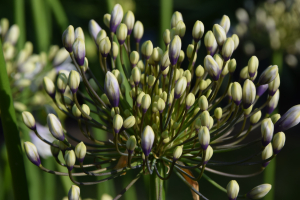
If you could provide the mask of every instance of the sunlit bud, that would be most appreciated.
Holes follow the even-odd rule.
[[[64,46],[66,50],[70,53],[73,51],[72,47],[75,40],[75,36],[74,27],[71,25],[69,25],[67,29],[63,32],[62,39],[63,46]]]
[[[224,77],[228,74],[229,70],[228,69],[228,65],[230,61],[227,61],[221,73],[221,76]]]
[[[137,64],[139,60],[139,53],[136,51],[132,51],[130,54],[130,60],[132,67],[135,67]]]
[[[143,151],[146,157],[147,156],[150,154],[153,144],[155,136],[155,135],[152,128],[150,127],[152,126],[147,125],[144,129],[141,136],[141,146]]]
[[[67,150],[64,157],[66,165],[69,171],[70,169],[70,172],[73,168],[75,164],[76,160],[75,154],[73,150],[69,150],[68,152]]]
[[[213,117],[210,116],[210,119],[209,130],[213,127],[214,123],[214,121]]]
[[[278,66],[276,65],[272,65],[270,66],[262,72],[262,73],[259,78],[258,83],[260,85],[268,84],[274,80],[278,75]]]
[[[221,28],[223,27],[217,24],[216,23],[213,27],[213,33],[219,46],[223,46],[224,43],[226,39],[226,34],[223,28]]]
[[[9,43],[13,45],[15,45],[17,43],[19,36],[20,33],[19,26],[15,24],[11,26],[8,31],[5,37],[4,41]]]
[[[170,30],[168,29],[166,29],[163,34],[163,38],[165,45],[168,45],[170,43],[171,39],[170,34]]]
[[[22,118],[24,123],[28,128],[32,130],[36,130],[36,124],[35,119],[31,113],[26,111],[23,111],[22,114]]]
[[[116,69],[112,71],[112,73],[117,79],[119,84],[121,84],[123,80],[123,77],[119,70]]]
[[[141,73],[139,68],[136,67],[132,69],[132,73],[131,73],[133,80],[136,86],[137,85],[140,83],[141,76]]]
[[[276,133],[279,132],[284,131],[293,127],[299,123],[300,121],[300,105],[296,105],[291,108],[283,115],[282,116],[275,124],[275,129],[274,129]]]
[[[232,38],[227,38],[222,48],[222,54],[224,61],[228,61],[230,58],[234,50],[234,42]]]
[[[273,140],[272,144],[274,153],[275,155],[279,153],[284,146],[285,144],[286,137],[284,133],[283,132],[279,132],[275,134]]]
[[[127,150],[129,154],[132,154],[136,146],[136,139],[134,135],[131,135],[133,136],[129,136],[131,137],[127,140],[126,145]]]
[[[275,114],[271,116],[271,119],[274,125],[281,117],[281,115],[279,114]]]
[[[84,42],[85,38],[83,31],[81,27],[77,27],[75,30],[75,39],[78,39],[79,38],[83,40]]]
[[[201,110],[207,110],[208,106],[208,101],[206,97],[207,96],[202,95],[199,99],[199,106]]]
[[[166,51],[161,58],[161,69],[163,72],[167,70],[164,69],[169,68],[167,67],[171,64],[169,59],[169,55],[168,51]],[[168,73],[168,72],[169,71],[165,72]]]
[[[70,55],[68,51],[67,51],[63,48],[62,48],[58,50],[57,51],[53,59],[53,62],[52,62],[54,66],[57,66],[63,63]]]
[[[77,106],[74,104],[72,108],[72,114],[76,117],[80,117],[81,115],[81,113]]]
[[[24,146],[25,152],[28,158],[31,162],[37,166],[39,166],[41,163],[39,155],[37,151],[37,149],[36,147],[33,143],[29,142],[24,142]]]
[[[47,77],[44,77],[43,81],[43,85],[45,90],[47,93],[51,98],[55,98],[55,92],[56,94],[55,86],[51,79]]]
[[[136,43],[139,43],[141,39],[143,36],[144,32],[144,28],[143,24],[139,21],[136,21],[136,22],[134,26],[133,33]]]
[[[106,74],[104,86],[105,93],[107,96],[109,100],[112,107],[118,107],[119,103],[120,95],[120,93],[118,81],[114,75],[110,72],[108,71]]]
[[[263,146],[267,146],[271,141],[273,137],[274,127],[274,126],[270,118],[267,118],[263,120],[261,124],[262,141]]]
[[[165,101],[161,98],[159,98],[157,102],[157,107],[159,112],[162,113],[165,108]]]
[[[278,89],[277,92],[272,96],[267,105],[267,113],[270,114],[274,111],[278,104],[280,93],[280,92]]]
[[[232,99],[231,88],[233,83],[230,83],[228,89],[227,94],[230,100]]]
[[[179,159],[181,157],[183,150],[182,146],[178,146],[174,149],[173,154],[173,161],[175,161]]]
[[[167,100],[167,94],[165,90],[164,92],[163,92],[158,96],[161,98],[166,102]]]
[[[99,46],[99,50],[103,57],[107,57],[107,56],[111,49],[111,43],[108,37],[106,37],[100,41]]]
[[[256,95],[256,88],[254,84],[251,80],[247,79],[244,83],[243,88],[243,92],[242,96],[243,100],[243,108],[246,109],[250,107],[254,102]]]
[[[80,82],[80,76],[78,72],[74,70],[71,70],[70,74],[69,75],[68,84],[72,92],[75,93],[77,92]]]
[[[205,35],[204,39],[204,43],[208,52],[209,55],[213,56],[215,53],[217,49],[218,45],[215,37],[212,31],[208,31]]]
[[[239,37],[235,34],[234,34],[230,37],[233,39],[234,43],[234,50],[236,50],[239,44]]]
[[[191,108],[190,107],[194,105],[195,101],[195,95],[193,93],[189,93],[186,98],[186,102],[185,100],[186,104],[186,108],[187,110]]]
[[[228,16],[227,15],[223,15],[223,16],[220,22],[220,26],[224,29],[225,33],[227,34],[230,28],[230,20]]]
[[[174,95],[172,94],[170,94],[168,104],[170,107],[174,99]]]
[[[82,109],[84,112],[85,113],[89,116],[90,114],[90,109],[88,105],[84,104],[82,104]],[[84,114],[83,117],[85,117]]]
[[[210,125],[210,116],[209,112],[205,110],[205,111],[202,112],[200,116],[201,124],[202,126],[206,126],[208,129]]]
[[[109,28],[110,28],[111,15],[107,13],[107,15],[106,13],[103,17],[103,21],[106,27]]]
[[[276,92],[278,89],[280,85],[280,78],[279,73],[278,75],[273,81],[268,84],[268,91],[270,96],[273,96]]]
[[[96,41],[98,33],[101,31],[101,27],[99,25],[96,21],[92,19],[92,20],[89,21],[88,29],[89,29],[90,34],[96,43],[97,43]]]
[[[111,105],[109,100],[106,94],[105,93],[100,96],[102,97],[100,97],[103,102],[107,105]]]
[[[79,200],[80,198],[80,188],[78,186],[74,185],[72,185],[68,193],[68,200]]]
[[[227,188],[227,193],[229,200],[236,200],[239,192],[239,186],[237,182],[238,181],[232,180],[228,183],[226,190]]]
[[[217,62],[214,60],[212,56],[208,55],[207,55],[204,60],[204,64],[205,72],[206,70],[211,77],[212,75],[213,80],[216,81],[219,79],[221,71],[219,66]]]
[[[260,119],[262,114],[261,111],[257,111],[257,112],[255,111],[258,109],[256,109],[253,111],[257,113],[254,114],[250,117],[250,121],[251,125],[253,125],[257,123]]]
[[[215,54],[213,57],[213,58],[216,62],[218,65],[220,69],[220,71],[223,66],[223,59],[221,55],[219,54]]]
[[[265,160],[271,158],[271,157],[273,154],[273,152],[272,143],[270,143],[266,146],[265,147],[262,153],[262,160]],[[264,167],[265,167],[271,162],[269,161],[265,162],[261,165]]]
[[[77,144],[75,148],[75,152],[76,158],[80,161],[78,162],[83,162],[84,159],[86,155],[86,147],[84,143],[82,142],[81,142]]]
[[[189,44],[186,51],[187,56],[190,60],[192,57],[193,52],[194,48],[194,45],[193,44]]]
[[[121,24],[117,27],[116,34],[117,38],[120,45],[123,45],[127,37],[128,30],[126,25],[123,23],[119,23]]]
[[[185,70],[183,74],[183,76],[185,76],[187,80],[187,86],[189,86],[191,82],[192,76],[190,71],[189,70]]]
[[[150,106],[151,104],[151,98],[149,94],[145,94],[142,99],[141,105],[144,113],[146,113],[146,112]]]
[[[83,66],[84,65],[85,51],[85,44],[83,40],[79,38],[77,38],[74,43],[73,46],[73,51],[75,59],[79,66]]]
[[[123,18],[123,10],[121,5],[120,4],[116,4],[113,9],[111,13],[110,26],[110,31],[115,33],[117,28],[121,22]]]
[[[126,129],[130,128],[134,126],[136,121],[134,116],[131,116],[127,118],[126,119],[123,124],[123,127]]]
[[[215,119],[219,119],[217,120],[221,119],[222,115],[222,108],[220,107],[216,108],[214,111],[214,116],[217,118]]]
[[[239,105],[241,103],[242,97],[242,90],[241,86],[238,82],[234,82],[231,87],[231,92],[232,98],[236,105]]]
[[[248,64],[248,72],[250,77],[253,78],[255,75],[257,71],[259,64],[258,58],[255,56],[253,56],[249,59]]]
[[[230,74],[233,74],[234,70],[235,72],[236,66],[236,60],[235,59],[231,59],[228,63],[228,69]]]
[[[204,68],[200,65],[196,68],[195,72],[195,76],[196,74],[197,78],[199,78],[203,76],[205,72]]]
[[[128,33],[126,34],[130,35],[133,29],[135,21],[135,17],[132,11],[127,11],[124,17],[123,21],[125,25],[126,25],[128,29]]]
[[[153,52],[153,45],[151,41],[149,40],[144,43],[145,44],[144,48],[145,52],[144,52],[146,59],[149,59]]]
[[[68,80],[68,76],[67,78],[66,74],[62,73],[59,73],[57,80],[57,87],[60,92],[61,93],[63,94],[64,93],[67,86]]]
[[[265,85],[260,85],[258,86],[256,92],[257,90],[257,94],[255,95],[260,96],[262,96],[264,93],[268,88],[268,84],[263,84]]]
[[[173,13],[171,20],[171,28],[177,27],[176,26],[179,21],[183,21],[183,18],[181,13],[177,11]]]
[[[248,66],[245,67],[241,69],[243,70],[240,71],[240,76],[239,74],[241,81],[242,82],[247,79],[249,75],[248,72]]]
[[[154,84],[156,79],[154,76],[150,75],[149,77],[148,75],[148,85],[150,89]]]
[[[102,40],[107,37],[107,34],[105,30],[103,29],[101,30],[100,30],[96,37],[96,43],[98,47],[99,47],[101,40]]]
[[[197,20],[194,25],[193,27],[192,34],[194,41],[197,42],[201,39],[204,33],[204,26],[202,22],[198,20]]]
[[[186,27],[184,22],[183,21],[179,21],[176,25],[175,30],[176,35],[180,36],[181,38],[184,37],[186,31]]]
[[[199,84],[199,90],[202,91],[206,89],[208,85],[207,82],[208,81],[202,80],[201,80]]]
[[[203,164],[207,164],[209,160],[210,160],[213,155],[213,150],[211,146],[209,144],[205,152],[206,153],[204,162],[203,163]]]
[[[174,94],[175,99],[176,99],[180,98],[185,91],[187,86],[187,79],[185,77],[181,77],[177,82],[175,85]]]
[[[271,190],[272,186],[269,184],[263,184],[261,185],[260,185],[254,188],[249,192],[247,194],[247,198],[252,199],[260,199],[266,196],[269,191]]]
[[[9,27],[9,20],[6,18],[2,18],[0,21],[0,30],[1,28],[0,33],[2,36],[3,38],[5,36]]]
[[[138,95],[137,100],[137,105],[139,108],[142,102],[142,100],[145,94],[146,93],[142,92]]]
[[[169,48],[169,58],[172,65],[175,65],[177,62],[180,54],[181,48],[181,41],[180,37],[176,35],[171,41]]]
[[[64,135],[62,126],[58,118],[53,114],[48,114],[47,118],[47,122],[49,129],[49,130],[54,137],[59,140],[62,141],[66,138],[65,137]]]
[[[205,150],[206,150],[210,142],[210,136],[209,129],[205,126],[201,126],[201,127],[198,132],[198,136],[199,142],[201,146],[202,149]]]
[[[57,157],[59,155],[60,149],[56,147],[52,146],[50,146],[51,154],[55,157]],[[52,145],[59,146],[59,142],[61,142],[59,140],[55,140],[51,143],[54,144]]]

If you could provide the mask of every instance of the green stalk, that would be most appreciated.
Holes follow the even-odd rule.
[[[19,38],[18,41],[17,46],[19,50],[23,48],[25,43],[26,38],[25,21],[25,9],[24,0],[14,0],[14,17],[15,23],[19,26],[20,32]]]
[[[173,0],[160,0],[160,29],[159,34],[160,42],[160,46],[163,47],[165,46],[163,38],[163,33],[165,30],[166,29],[170,28],[170,22],[173,10]]]
[[[44,188],[43,199],[46,200],[55,200],[56,197],[55,196],[56,193],[53,192],[53,188],[55,188],[56,176],[52,174],[48,173],[43,173],[44,183]],[[55,162],[52,157],[51,157],[44,159],[43,166],[49,169],[54,169],[55,163]]]
[[[22,199],[23,200],[29,200],[29,196],[24,164],[22,151],[17,123],[13,103],[9,81],[7,76],[6,65],[4,59],[2,48],[2,44],[0,41],[0,50],[1,48],[0,57],[0,90],[1,102],[0,100],[1,118],[5,141],[8,154],[9,165],[11,170],[13,188],[14,192],[14,196],[16,200]]]
[[[59,176],[60,178],[60,180],[63,186],[64,192],[64,194],[68,194],[69,189],[70,189],[73,184],[71,180],[70,180],[68,176]],[[56,166],[57,171],[64,172],[66,172],[67,171],[65,167],[62,166],[57,163]],[[63,156],[61,155],[63,154],[59,154],[59,160],[64,160]],[[52,175],[51,173],[50,175]]]
[[[67,28],[68,24],[68,20],[63,8],[60,1],[56,0],[47,0],[47,2],[51,9],[57,22],[60,27],[62,32]]]

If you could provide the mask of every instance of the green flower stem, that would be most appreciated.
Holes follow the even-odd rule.
[[[2,44],[0,40],[0,90],[1,102],[0,100],[1,118],[5,141],[8,154],[9,165],[11,170],[14,195],[15,199],[29,200],[29,195],[27,182],[24,163],[22,150],[20,142],[19,132],[16,119],[12,96],[11,95],[11,91],[7,75],[6,66],[4,59],[2,48]]]
[[[160,31],[158,33],[160,40],[159,39],[162,50],[165,45],[163,38],[163,33],[165,30],[170,28],[170,22],[173,11],[173,0],[160,0]]]
[[[62,33],[65,30],[69,23],[65,12],[64,13],[64,9],[59,0],[47,0],[47,2],[51,9],[58,24],[59,24]]]
[[[19,27],[20,31],[20,35],[19,36],[17,45],[19,50],[23,48],[25,43],[26,38],[25,23],[25,9],[24,0],[14,0],[14,14],[15,22]]]
[[[226,193],[227,193],[227,190],[223,187],[217,183],[205,174],[203,174],[203,176],[207,181],[220,190]]]
[[[44,183],[45,184],[43,188],[44,189],[43,198],[43,199],[48,200],[52,200],[56,199],[55,194],[57,194],[53,192],[53,187],[55,187],[56,176],[51,175],[53,174],[43,173]],[[55,165],[55,163],[52,158],[46,158],[48,159],[44,159],[44,165],[48,168],[53,169]],[[35,188],[34,188],[35,190],[37,189]]]

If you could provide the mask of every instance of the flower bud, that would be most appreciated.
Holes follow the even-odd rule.
[[[282,116],[275,124],[274,129],[276,133],[279,132],[284,131],[293,127],[299,123],[300,121],[300,105],[296,105],[291,108],[283,115]]]
[[[90,34],[96,43],[98,33],[101,31],[101,27],[99,25],[95,20],[91,19],[89,22],[88,28],[90,33]]]
[[[104,88],[105,93],[107,96],[112,107],[118,107],[119,103],[120,95],[120,93],[118,81],[114,75],[110,72],[108,71],[106,74]]]
[[[279,114],[275,114],[271,116],[272,123],[275,124],[281,117],[281,115]]]
[[[273,138],[274,126],[270,118],[267,118],[263,120],[261,124],[262,141],[262,145],[265,147],[266,146],[271,142],[272,138]]]
[[[260,185],[254,188],[249,192],[247,194],[247,198],[252,199],[259,199],[263,198],[271,189],[273,187],[269,184],[264,184]]]
[[[50,97],[54,99],[55,98],[55,94],[56,92],[54,84],[50,78],[46,77],[44,77],[43,81],[43,85],[45,90]]]
[[[197,42],[201,39],[204,33],[204,26],[202,22],[198,20],[197,20],[194,25],[193,27],[192,34],[194,41]]]
[[[22,118],[24,123],[28,128],[32,130],[36,130],[36,124],[35,119],[31,113],[27,111],[23,111],[22,114]]]
[[[78,72],[74,70],[71,70],[70,74],[69,75],[68,84],[72,92],[72,93],[76,93],[78,89],[80,82],[80,76]]]
[[[75,103],[72,108],[72,114],[76,117],[80,117],[81,116],[81,112],[76,105]]]
[[[161,98],[159,98],[157,102],[157,107],[159,112],[162,113],[165,108],[165,101]]]
[[[273,81],[268,84],[268,91],[270,96],[273,96],[276,92],[278,89],[280,85],[280,78],[279,73],[278,75]]]
[[[128,33],[126,34],[131,35],[131,33],[133,29],[135,21],[135,17],[132,11],[127,11],[127,12],[124,17],[123,21],[125,25],[126,25],[128,29]]]
[[[175,65],[177,62],[180,54],[181,48],[181,44],[182,46],[181,40],[179,36],[175,36],[172,40],[169,47],[169,58],[172,65]]]
[[[227,193],[229,200],[236,200],[237,197],[239,192],[239,186],[237,182],[238,181],[232,180],[228,183],[226,190],[227,188]]]
[[[195,73],[196,77],[199,78],[203,76],[205,71],[204,72],[204,68],[200,65],[196,68]]]
[[[243,100],[243,105],[244,109],[246,109],[250,107],[254,102],[256,95],[256,88],[254,84],[251,80],[247,79],[244,83],[243,88],[243,92],[242,96]]]
[[[226,34],[223,28],[221,28],[223,27],[217,24],[216,23],[213,27],[213,33],[217,42],[219,46],[223,46],[224,43],[226,39]]]
[[[121,129],[123,125],[123,118],[118,114],[116,114],[113,119],[113,127],[115,132],[118,133],[119,133],[119,132]]]
[[[62,73],[59,73],[57,80],[57,87],[60,92],[61,93],[63,94],[64,93],[68,83],[68,76],[67,78],[66,74]]]
[[[142,38],[144,33],[144,29],[143,25],[140,21],[136,21],[135,25],[134,26],[133,33],[136,43],[139,43],[141,39]]]
[[[223,16],[220,22],[220,25],[224,30],[226,34],[228,33],[230,26],[230,20],[228,16],[227,15],[223,15]]]
[[[256,112],[256,109],[253,111],[257,113],[253,114],[250,118],[250,124],[253,125],[257,123],[260,119],[262,114],[261,111],[258,111]]]
[[[139,53],[136,51],[132,51],[130,54],[130,60],[132,67],[135,67],[137,64],[139,60]]]
[[[227,38],[222,48],[222,54],[224,61],[228,61],[230,58],[234,50],[234,40],[233,42],[232,38]]]
[[[222,116],[222,108],[220,107],[216,108],[214,111],[214,115],[216,118],[216,119],[220,120]]]
[[[257,88],[257,96],[259,97],[263,95],[264,93],[268,88],[268,84],[263,84],[265,85],[259,85]]]
[[[179,159],[181,157],[183,150],[182,146],[178,146],[174,149],[173,154],[173,161],[175,161]]]
[[[208,31],[205,36],[204,39],[204,43],[208,52],[209,55],[213,56],[215,53],[217,49],[218,45],[215,37],[212,31]]]
[[[248,71],[250,78],[253,78],[255,75],[257,71],[259,65],[259,61],[257,57],[255,56],[253,56],[249,59],[248,64]]]
[[[209,112],[205,110],[205,111],[202,112],[200,116],[201,124],[202,126],[206,126],[208,129],[210,125],[210,116]]]
[[[210,141],[210,134],[208,128],[205,126],[201,126],[201,127],[198,132],[198,136],[199,142],[201,146],[202,149],[205,150],[206,150],[209,145]]]
[[[191,72],[189,70],[185,70],[183,74],[183,76],[185,76],[187,80],[187,86],[191,86],[190,85],[192,78]]]
[[[262,72],[261,76],[259,77],[258,84],[261,85],[268,84],[274,80],[278,75],[278,66],[276,65],[271,66],[273,65],[270,66]]]
[[[75,154],[73,150],[69,150],[68,152],[67,150],[64,157],[66,165],[69,171],[71,171],[73,168],[75,164],[76,160]]]
[[[79,200],[80,198],[80,188],[78,186],[74,185],[72,185],[68,193],[68,200]]]
[[[99,46],[99,50],[103,57],[107,57],[107,56],[109,53],[111,49],[111,43],[108,37],[106,37],[100,41]]]
[[[265,147],[262,153],[262,160],[265,160],[271,158],[271,157],[273,154],[272,143],[270,143],[266,146]],[[262,164],[262,167],[266,168],[265,167],[271,162],[269,161],[265,162]]]
[[[147,125],[144,129],[141,136],[141,146],[143,151],[146,157],[147,156],[150,154],[153,144],[155,136],[155,135],[152,128],[150,127],[152,126]]]
[[[165,71],[166,68],[169,67],[170,63],[171,65],[169,57],[169,53],[170,52],[166,51],[161,58],[161,70],[164,71]]]
[[[200,80],[199,87],[200,92],[201,91],[205,90],[208,86],[207,81],[203,80]]]
[[[65,137],[64,135],[62,126],[58,118],[53,114],[48,114],[47,118],[47,122],[49,129],[49,130],[53,136],[57,139],[61,141],[64,141]]]
[[[267,105],[267,113],[270,114],[274,111],[278,104],[280,93],[280,92],[278,89],[277,92],[273,95],[275,96],[272,96]]]
[[[230,100],[232,99],[231,88],[233,83],[230,83],[228,89],[227,94]]]
[[[2,18],[0,21],[0,29],[1,29],[0,33],[3,38],[6,34],[9,27],[9,20],[6,18]]]
[[[236,50],[239,44],[239,37],[235,34],[234,34],[230,37],[233,39],[234,43],[234,50]]]
[[[63,32],[62,39],[63,46],[64,46],[66,50],[70,53],[74,50],[72,48],[75,38],[74,27],[71,25],[69,25],[67,29]]]
[[[75,30],[75,39],[78,39],[79,38],[83,40],[84,42],[85,39],[83,31],[81,27],[77,27]]]
[[[199,106],[201,110],[207,110],[208,108],[208,101],[206,97],[207,96],[202,95],[199,99]]]
[[[224,77],[229,73],[228,66],[229,62],[228,60],[225,64],[225,65],[221,73],[221,76]]]
[[[145,42],[144,45],[145,45],[144,48],[145,52],[144,52],[146,59],[149,59],[153,52],[153,45],[151,41],[149,40]]]
[[[239,105],[241,103],[242,97],[242,89],[239,83],[238,82],[234,82],[231,87],[231,92],[232,98],[236,105]]]
[[[221,72],[220,67],[216,61],[214,60],[212,56],[208,55],[207,55],[204,60],[204,64],[205,72],[206,70],[211,77],[212,75],[213,80],[216,81],[219,79],[220,75]]]
[[[220,71],[223,66],[223,59],[221,55],[219,54],[215,54],[213,57],[213,58],[216,62],[218,65],[220,69]]]
[[[82,110],[83,110],[85,114],[89,116],[90,114],[90,109],[88,105],[84,104],[82,104]],[[85,115],[82,116],[85,118]]]
[[[203,164],[207,164],[209,160],[210,160],[213,155],[213,150],[211,146],[209,144],[205,152],[206,153],[204,162],[203,163]]]
[[[129,154],[132,154],[136,146],[136,139],[134,135],[131,135],[133,136],[129,136],[131,137],[127,140],[126,145],[127,150]]]
[[[110,31],[114,33],[115,33],[117,28],[121,22],[123,18],[123,10],[121,5],[120,4],[116,4],[113,9],[111,13],[110,26]]]
[[[141,105],[144,113],[146,113],[151,104],[151,98],[149,94],[145,94],[142,98],[142,100]]]
[[[184,22],[183,21],[179,21],[176,25],[175,30],[176,35],[177,35],[181,38],[183,38],[185,34],[186,31],[186,27]]]
[[[183,18],[181,13],[177,11],[175,11],[172,16],[171,21],[171,28],[177,27],[176,26],[179,21],[183,21]]]
[[[228,69],[230,74],[233,74],[234,70],[235,72],[236,66],[236,60],[235,59],[231,59],[228,64]]]
[[[118,41],[120,45],[123,45],[127,37],[128,30],[126,25],[122,23],[120,23],[120,24],[117,28],[116,34]]]
[[[154,84],[156,79],[154,76],[150,75],[149,77],[148,75],[148,85],[150,89]]]
[[[20,33],[19,26],[15,24],[11,26],[8,31],[5,37],[5,38],[4,42],[11,43],[9,44],[15,45],[17,43],[19,36]]]
[[[174,94],[174,98],[177,99],[181,97],[185,91],[187,86],[187,79],[185,77],[181,77],[177,82],[175,85]]]
[[[194,105],[195,101],[195,95],[193,93],[189,93],[186,98],[186,102],[185,100],[186,104],[186,108],[188,111],[191,107],[192,106]]]
[[[134,126],[136,122],[135,117],[133,116],[129,116],[131,117],[126,118],[123,124],[123,127],[126,129],[128,129]]]
[[[142,100],[145,94],[146,93],[142,92],[138,95],[137,100],[137,106],[140,107],[142,102]]]
[[[140,69],[136,67],[135,66],[132,70],[132,73],[131,73],[133,80],[136,86],[137,85],[140,83],[141,75]]]
[[[163,39],[166,46],[170,43],[171,39],[170,34],[170,30],[168,29],[166,29],[163,34]]]
[[[107,15],[106,13],[103,17],[103,21],[107,28],[110,28],[111,15],[107,13]]]
[[[189,44],[186,51],[187,56],[190,60],[192,57],[193,52],[194,48],[194,45],[193,44]]]
[[[41,164],[40,158],[38,153],[37,150],[36,146],[33,143],[29,142],[24,142],[24,146],[25,152],[28,158],[31,162],[37,166],[40,166]]]
[[[84,143],[82,142],[81,142],[77,144],[75,148],[75,153],[76,157],[79,161],[80,162],[82,163],[86,155],[86,147]]]

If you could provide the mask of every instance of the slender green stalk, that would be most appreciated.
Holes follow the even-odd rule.
[[[65,30],[68,25],[68,20],[63,8],[60,1],[56,0],[47,0],[47,2],[51,9],[53,13],[56,20],[60,27],[62,32]]]
[[[160,41],[160,46],[163,47],[165,46],[164,41],[162,37],[163,37],[163,33],[165,30],[166,29],[170,28],[170,22],[173,10],[173,0],[160,0],[160,29],[159,33]]]
[[[26,38],[25,21],[25,9],[24,0],[14,0],[14,17],[15,23],[19,26],[20,32],[20,34],[18,40],[18,49],[22,49],[24,46]]]
[[[15,199],[29,200],[28,186],[25,172],[25,168],[23,158],[23,156],[17,124],[11,91],[9,81],[7,75],[6,66],[2,50],[2,44],[0,41],[0,50],[1,48],[0,57],[0,90],[1,102],[0,100],[1,118],[5,141],[8,154],[9,164],[11,170],[14,195]]]
[[[48,173],[43,173],[44,183],[44,188],[43,186],[44,191],[43,195],[43,199],[48,200],[54,200],[56,199],[55,194],[53,191],[53,187],[54,189],[55,187],[56,176],[53,175]],[[55,165],[55,163],[53,159],[51,158],[45,158],[43,164],[44,166],[49,169],[53,169]],[[35,189],[36,191],[36,188]]]

